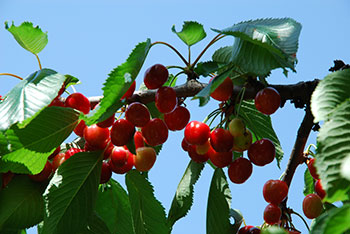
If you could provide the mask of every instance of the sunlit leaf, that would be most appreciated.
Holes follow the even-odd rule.
[[[310,172],[307,167],[304,173],[304,188],[303,193],[306,197],[309,194],[314,193],[314,185],[315,183],[313,178],[310,173]]]
[[[186,45],[191,46],[194,44],[195,44],[200,41],[206,37],[206,34],[204,30],[203,25],[193,21],[185,21],[181,32],[176,32],[175,28],[175,24],[172,28],[172,31],[178,35],[178,36]]]

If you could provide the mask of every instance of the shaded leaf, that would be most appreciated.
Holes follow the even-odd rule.
[[[267,228],[262,230],[261,233],[262,234],[289,234],[287,233],[289,232],[284,229],[280,227],[274,226],[269,227]]]
[[[227,47],[222,47],[216,50],[212,56],[213,61],[219,63],[223,64],[227,64],[231,62],[232,62],[232,54],[233,46],[225,46]]]
[[[175,24],[172,28],[172,30],[186,45],[191,46],[194,44],[195,44],[200,41],[206,37],[206,34],[204,30],[203,25],[193,21],[185,21],[181,32],[176,32],[175,28]]]
[[[234,218],[235,222],[233,226],[231,231],[233,232],[231,233],[237,233],[243,221],[243,216],[239,210],[235,209],[230,209],[230,217]]]
[[[45,206],[46,213],[44,219],[44,223],[42,233],[45,234],[67,233],[67,229],[72,233],[76,233],[86,226],[89,218],[92,213],[97,198],[97,194],[101,171],[102,159],[101,161],[102,151],[95,151],[93,152],[84,152],[78,153],[66,160],[57,170],[50,182],[44,194]]]
[[[314,193],[314,185],[315,183],[313,177],[312,177],[308,168],[306,168],[304,174],[304,186],[303,193],[306,197],[309,194]]]
[[[217,71],[220,67],[218,63],[213,61],[208,61],[206,62],[202,62],[198,63],[194,70],[195,71],[197,75],[202,76],[208,76],[212,73]]]
[[[90,217],[88,221],[88,225],[87,226],[84,230],[79,232],[79,234],[111,234],[111,233],[104,221],[95,213],[93,213]]]

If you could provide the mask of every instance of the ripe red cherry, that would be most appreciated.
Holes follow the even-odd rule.
[[[84,120],[80,120],[80,121],[76,127],[75,126],[74,133],[78,136],[83,137],[84,131],[84,129],[88,126],[86,125]]]
[[[173,111],[164,115],[164,120],[166,124],[168,127],[168,129],[172,131],[181,130],[184,128],[185,128],[189,121],[190,117],[190,113],[186,107],[181,106],[177,106]]]
[[[274,160],[275,156],[275,147],[273,143],[269,139],[265,138],[262,139],[257,141],[256,140],[253,144],[252,143],[248,149],[248,156],[251,162],[256,165],[259,166],[263,166],[270,163]]]
[[[251,228],[255,227],[251,225],[247,225],[239,229],[238,234],[247,234],[250,228]]]
[[[232,150],[234,139],[232,135],[230,134],[229,130],[226,130],[222,128],[218,128],[211,132],[210,137],[210,141],[211,145],[215,151],[220,152],[228,152]]]
[[[277,205],[281,203],[286,197],[288,193],[288,186],[286,183],[286,182],[279,180],[269,180],[264,184],[263,189],[263,195],[265,200],[270,203]]]
[[[127,144],[132,139],[135,132],[135,128],[133,124],[129,121],[125,119],[120,119],[116,120],[111,129],[110,135],[112,143],[117,146],[122,146]]]
[[[52,161],[52,166],[54,172],[66,159],[65,156],[67,154],[63,153],[60,153],[58,154],[54,157]]]
[[[62,101],[61,100],[59,97],[55,97],[57,98],[54,98],[50,104],[47,106],[52,106],[65,107],[65,103]]]
[[[12,179],[14,175],[11,171],[9,171],[5,173],[1,173],[2,177],[2,188],[5,188],[9,183]],[[1,95],[0,97],[1,99]]]
[[[177,105],[177,98],[176,93],[174,89],[170,87],[163,86],[158,89],[155,95],[155,104],[158,110],[162,113],[169,113],[173,111]]]
[[[271,225],[278,223],[281,217],[282,212],[281,211],[281,210],[277,205],[273,204],[268,204],[265,209],[263,215],[265,222]]]
[[[155,64],[146,70],[144,77],[144,82],[145,86],[149,89],[157,89],[159,88],[167,81],[169,73],[166,67],[160,64]]]
[[[307,218],[312,219],[317,217],[322,213],[323,209],[323,205],[320,197],[316,194],[309,194],[304,198],[302,208],[303,206],[303,211],[305,215]]]
[[[261,233],[261,229],[260,229],[256,227],[253,227],[249,229],[247,233],[248,234],[260,234]]]
[[[145,146],[144,143],[144,139],[141,132],[140,131],[136,131],[134,135],[134,139],[135,147],[136,149],[140,147],[144,147]]]
[[[210,135],[210,130],[209,126],[204,123],[197,121],[190,121],[192,122],[188,123],[185,129],[184,134],[186,141],[190,144],[197,145],[201,145],[205,143],[209,139]]]
[[[188,143],[185,139],[184,137],[181,143],[182,148],[184,151],[188,151],[189,145]]]
[[[118,174],[124,174],[132,169],[134,165],[135,156],[129,152],[128,151],[129,155],[127,162],[124,165],[120,167],[116,167],[112,162],[111,160],[108,162],[110,167],[112,171]]]
[[[189,145],[187,150],[188,154],[192,160],[198,163],[202,163],[206,162],[209,158],[209,157],[208,153],[202,154],[198,154],[196,150],[196,145]]]
[[[48,179],[52,173],[53,170],[52,165],[49,161],[47,161],[44,167],[40,173],[33,175],[29,175],[30,179],[31,179],[38,182],[42,182]]]
[[[311,175],[315,180],[319,180],[319,176],[317,172],[317,170],[314,164],[316,159],[315,158],[311,158],[308,162],[307,164],[309,171]]]
[[[266,115],[270,115],[274,113],[280,106],[281,102],[281,98],[279,93],[278,92],[278,91],[273,88],[269,87],[268,87],[261,90],[256,94],[255,99],[255,106],[257,110]]]
[[[101,122],[97,123],[97,127],[98,126],[101,128],[108,128],[112,126],[115,120],[115,114],[114,114],[105,120]]]
[[[208,152],[209,159],[211,160],[211,161],[216,167],[223,168],[227,166],[229,166],[232,161],[232,151],[228,152],[216,152],[211,146]]]
[[[126,164],[127,161],[129,156],[129,152],[127,151],[122,147],[114,147],[110,155],[110,158],[112,162],[116,167],[120,167]]]
[[[112,172],[110,168],[108,163],[106,162],[102,162],[101,175],[100,180],[100,184],[103,184],[109,181],[112,175]]]
[[[220,101],[227,101],[231,96],[233,92],[233,84],[232,80],[228,77],[209,95],[214,99]],[[216,77],[214,77],[208,82],[212,82],[212,80]]]
[[[80,93],[74,93],[70,95],[69,95],[65,101],[65,105],[66,107],[70,107],[78,110],[84,113],[84,114],[88,114],[90,110],[90,102],[87,97]]]
[[[136,155],[134,163],[136,169],[143,172],[148,171],[152,168],[156,160],[156,154],[155,150],[151,147],[141,147],[137,149],[136,150]]]
[[[147,107],[143,104],[138,102],[133,102],[135,103],[130,104],[126,110],[125,114],[125,118],[137,127],[142,127],[146,125],[150,120],[150,113]]]
[[[127,99],[130,98],[133,94],[135,90],[136,86],[136,82],[134,81],[126,92],[121,98],[120,100],[125,99],[123,98]]]
[[[113,152],[111,151],[115,148],[114,147],[113,143],[109,140],[106,147],[105,148],[104,152],[102,153],[104,153],[104,157],[103,159],[105,160],[109,158],[111,153]]]
[[[85,127],[83,136],[86,141],[92,148],[97,149],[104,149],[107,145],[109,139],[110,133],[109,129],[107,128],[101,128],[95,124],[90,126]]]
[[[60,152],[61,148],[59,145],[55,150],[48,158],[50,161],[52,159]]]
[[[82,152],[83,152],[83,150],[78,148],[72,148],[68,149],[65,153],[65,160],[69,159],[70,157],[77,153]]]
[[[229,165],[228,172],[228,174],[231,181],[234,183],[240,184],[245,182],[250,176],[252,173],[252,168],[253,170],[252,164],[248,159],[241,157],[240,157],[236,159]]]
[[[323,188],[322,183],[321,185],[321,180],[319,180],[321,179],[317,180],[314,186],[314,189],[317,195],[322,199],[326,196],[326,192]]]
[[[153,118],[155,119],[150,120],[141,130],[143,136],[147,144],[151,146],[154,146],[162,144],[167,140],[168,136],[168,129],[164,121],[158,118]]]

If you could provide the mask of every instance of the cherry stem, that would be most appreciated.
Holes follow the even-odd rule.
[[[178,50],[171,45],[165,42],[159,41],[155,41],[157,42],[152,43],[152,46],[157,44],[161,44],[166,46],[173,50],[180,58],[185,64],[187,66],[189,66],[189,62],[187,61],[186,60],[181,54]]]
[[[19,76],[9,73],[0,73],[0,76],[3,76],[1,75],[6,76],[11,76],[17,78],[21,80],[23,80],[23,78]]]
[[[305,219],[298,213],[292,210],[291,213],[297,215],[304,223],[309,232],[310,232],[310,229]]]
[[[241,105],[243,101],[244,96],[246,89],[247,88],[243,87],[237,97],[237,100],[240,96],[239,104],[238,102],[238,107],[236,113],[236,117],[238,117]]]
[[[39,66],[40,70],[42,69],[42,66],[39,58],[37,54],[33,54],[36,56]]]
[[[191,49],[189,45],[188,48],[188,63],[191,64]]]

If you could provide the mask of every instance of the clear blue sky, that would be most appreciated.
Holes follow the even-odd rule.
[[[193,47],[193,56],[215,35],[209,28],[222,29],[244,20],[273,17],[292,17],[303,25],[299,42],[297,72],[285,78],[280,70],[275,70],[269,79],[269,83],[295,83],[325,76],[334,59],[341,59],[350,64],[350,53],[349,44],[350,2],[345,0],[333,1],[316,0],[304,1],[275,1],[271,0],[259,1],[232,1],[227,0],[207,1],[186,1],[182,0],[172,1],[129,1],[107,0],[94,1],[78,0],[73,1],[61,0],[44,1],[40,0],[0,0],[0,23],[13,20],[17,26],[24,21],[30,21],[48,31],[49,41],[47,46],[39,55],[44,66],[65,74],[71,74],[79,78],[83,83],[75,88],[88,96],[102,95],[102,84],[110,71],[119,64],[123,63],[136,44],[149,38],[153,41],[167,41],[186,54],[186,48],[170,29],[175,23],[177,30],[181,30],[183,21],[193,20],[203,24],[208,34],[207,39]],[[297,129],[303,115],[303,111],[294,109],[288,102],[285,107],[272,116],[274,126],[285,154],[281,165],[282,170],[278,169],[275,162],[263,168],[254,167],[252,177],[242,185],[230,184],[232,195],[232,207],[241,210],[248,224],[259,225],[263,223],[262,213],[266,205],[262,195],[262,186],[267,180],[279,178],[285,167],[295,139]],[[187,154],[180,149],[183,132],[171,133],[149,175],[157,197],[168,211],[178,183],[189,161]],[[25,77],[39,68],[35,57],[20,47],[2,25],[0,31],[0,72],[9,72]],[[194,204],[187,217],[177,222],[173,230],[173,234],[192,233],[205,233],[207,196],[213,170],[207,165],[195,188]],[[143,72],[150,66],[156,63],[167,65],[183,65],[173,52],[162,46],[157,46],[151,50],[137,80],[137,86],[141,84]],[[299,167],[290,188],[288,205],[301,214],[304,165]],[[199,110],[197,100],[189,104],[192,120],[203,120],[208,113],[218,105],[216,101]],[[18,81],[9,77],[0,77],[0,95],[8,92]],[[203,59],[209,59],[212,52],[221,45],[230,45],[234,38],[227,38],[210,50]],[[297,228],[305,232],[304,226],[297,217],[293,217]],[[114,178],[123,183],[125,176],[115,175]],[[308,143],[315,143],[316,136],[313,132]],[[36,233],[35,229],[28,233]]]

